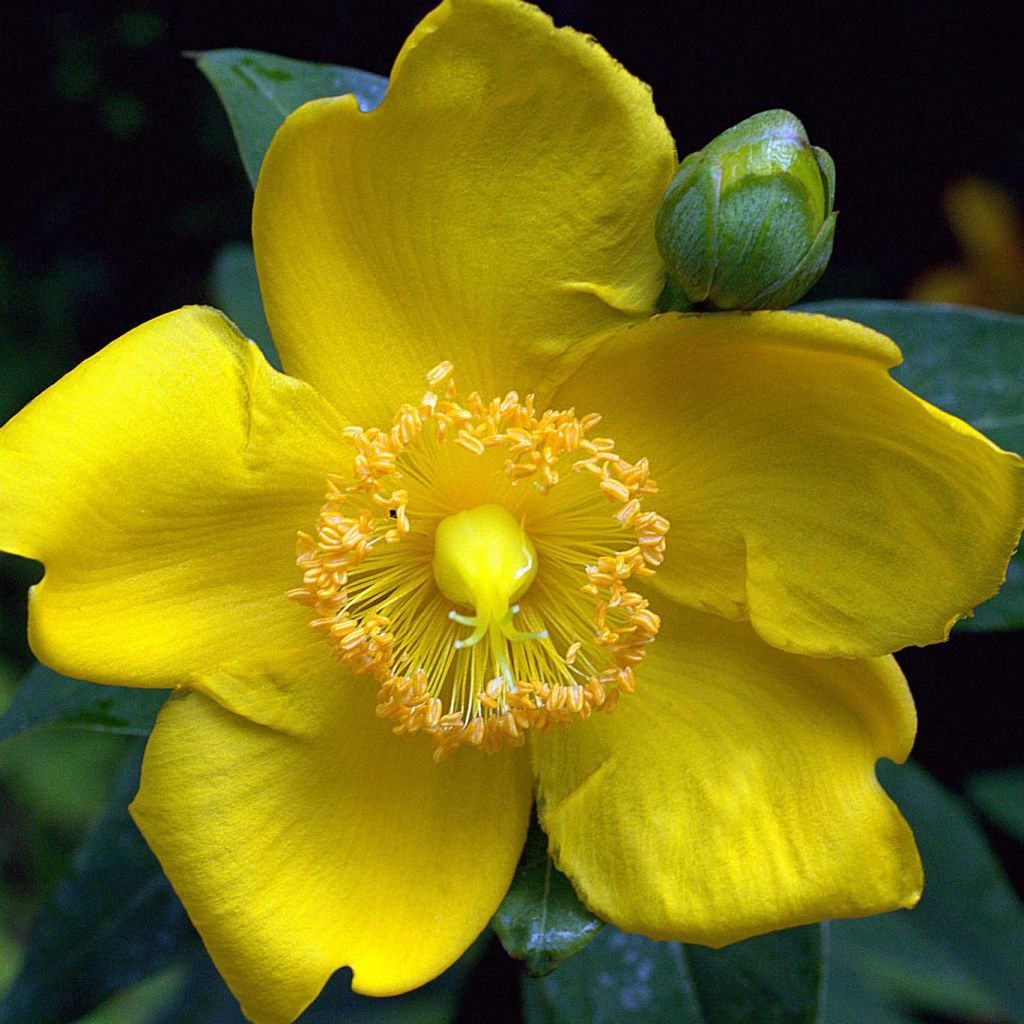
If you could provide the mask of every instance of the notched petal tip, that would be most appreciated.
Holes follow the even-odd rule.
[[[763,639],[787,651],[821,657],[869,657],[944,639],[951,623],[997,591],[1018,538],[1024,505],[1020,462],[962,422],[916,397],[888,376],[899,350],[886,337],[856,324],[807,313],[666,314],[627,330],[607,334],[555,397],[566,404],[602,401],[603,427],[626,445],[636,437],[659,470],[660,501],[673,527],[673,543],[653,588],[687,604],[729,616],[743,609]]]
[[[358,423],[385,423],[396,400],[417,393],[423,367],[451,357],[474,388],[497,395],[511,388],[539,394],[571,369],[588,337],[653,309],[664,273],[650,227],[662,193],[675,168],[675,145],[649,99],[651,94],[600,49],[569,29],[554,29],[549,18],[529,5],[473,0],[442,5],[415,31],[398,59],[384,102],[370,115],[323,105],[300,108],[278,133],[263,163],[254,209],[254,244],[268,317],[284,366],[318,386]],[[370,361],[352,339],[373,339],[378,357]]]
[[[282,1024],[296,1019],[336,970],[351,964],[355,990],[378,996],[401,994],[436,977],[460,956],[489,921],[512,880],[529,822],[530,782],[525,760],[514,756],[432,765],[417,744],[400,742],[373,716],[372,699],[357,680],[310,676],[308,665],[283,662],[279,689],[301,693],[323,727],[313,735],[295,736],[251,723],[196,692],[165,705],[146,749],[140,789],[131,811],[194,922],[215,963],[250,1020]]]
[[[921,866],[910,830],[876,778],[878,757],[905,758],[913,737],[915,717],[906,683],[893,659],[827,661],[784,654],[761,642],[748,625],[677,609],[666,613],[663,634],[639,676],[637,696],[605,721],[589,721],[587,729],[547,735],[533,746],[539,785],[538,809],[557,863],[595,913],[627,932],[718,947],[772,930],[833,918],[863,916],[914,904],[921,889]]]
[[[309,386],[274,372],[220,311],[192,305],[149,321],[108,345],[48,389],[0,430],[0,547],[44,562],[47,573],[30,598],[30,642],[43,661],[72,677],[124,685],[174,687],[195,672],[239,657],[295,647],[306,639],[304,616],[281,595],[295,582],[292,543],[296,529],[315,514],[344,423]]]

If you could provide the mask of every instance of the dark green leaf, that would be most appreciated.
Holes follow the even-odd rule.
[[[550,976],[522,982],[526,1024],[647,1024],[664,1021],[682,1024],[814,1024],[818,1017],[823,975],[823,928],[811,926],[774,933],[715,950],[669,942],[657,942],[606,927],[589,947]]]
[[[856,983],[890,1014],[908,1008],[972,1019],[999,1019],[998,1005],[954,953],[932,937],[919,925],[913,912],[898,911],[864,919],[833,922],[831,927],[830,972],[825,1021],[849,1019],[848,1008],[838,1002],[844,990]],[[839,992],[835,990],[832,980],[844,976],[846,981]]]
[[[78,729],[48,728],[25,733],[0,744],[0,850],[15,855],[19,863],[19,874],[48,889],[63,875],[75,847],[106,806],[113,781],[134,738]],[[13,848],[3,841],[4,832],[20,836]]]
[[[493,926],[507,952],[512,956],[525,962],[526,971],[533,976],[544,976],[586,946],[602,927],[602,922],[583,906],[568,880],[554,865],[547,853],[547,838],[534,819],[512,884],[493,921]]]
[[[683,946],[675,943],[657,943],[639,936],[627,935],[608,925],[588,947],[553,974],[538,980],[523,979],[523,1007],[526,1024],[574,1024],[585,1021],[589,1024],[649,1024],[653,1021],[670,1021],[674,1024],[707,1024],[697,1000]]]
[[[905,986],[907,999],[918,998],[928,985],[934,1009],[948,981],[962,978],[966,987],[960,994],[977,1008],[994,1005],[1011,1021],[1024,1022],[1024,908],[964,803],[928,775],[920,766],[909,764],[899,767],[883,762],[879,767],[880,778],[914,830],[924,866],[926,882],[923,898],[913,911],[896,914],[903,919],[898,928],[912,927],[920,936],[913,941],[900,940],[899,932],[888,928],[888,940],[881,950],[887,960],[895,947],[902,945],[904,961],[899,969],[905,971],[911,982]],[[938,951],[927,973],[921,951],[931,947]],[[877,982],[892,991],[892,964],[883,965],[890,974]],[[964,1008],[947,998],[944,1011],[952,1015]],[[844,928],[873,927],[850,921]]]
[[[363,111],[371,110],[379,104],[387,88],[387,79],[375,74],[343,66],[311,63],[251,50],[223,49],[197,54],[198,65],[216,90],[227,112],[247,174],[254,188],[263,158],[275,133],[288,114],[307,101],[323,97],[353,93]]]
[[[77,1024],[153,1024],[157,1017],[180,990],[183,974],[183,966],[176,963],[171,967],[156,973],[142,981],[117,992],[84,1017],[78,1019]]]
[[[992,821],[1009,834],[1024,842],[1024,769],[1013,769],[1004,771],[982,773],[974,776],[968,783],[968,791],[971,798]]]
[[[858,1024],[861,1020],[900,1021],[902,1012],[910,1008],[952,1018],[1021,1020],[1023,991],[1020,979],[1020,958],[1024,945],[1024,913],[975,823],[959,800],[947,792],[920,767],[883,764],[879,773],[915,831],[925,868],[926,888],[918,908],[860,920],[834,922],[831,929],[830,981],[823,1024]]]
[[[842,299],[811,303],[797,307],[801,311],[822,313],[863,323],[893,338],[904,352],[904,363],[892,372],[895,378],[921,397],[970,423],[1006,450],[1024,452],[1024,317],[958,306],[920,304],[895,301]],[[1007,582],[998,595],[978,607],[973,617],[962,621],[957,629],[982,631],[1024,628],[1024,552],[1019,552],[1010,563]]]
[[[830,927],[829,951],[827,981],[825,987],[826,998],[819,1018],[819,1024],[917,1024],[916,1020],[905,1013],[890,1000],[886,993],[880,993],[871,988],[864,979],[859,968],[844,952],[843,946],[836,941],[837,926],[848,922],[833,922]]]
[[[41,910],[28,940],[21,969],[0,1005],[0,1024],[64,1024],[95,1008],[105,997],[162,969],[195,940],[184,911],[127,812],[127,805],[137,788],[143,745],[140,740],[114,784],[108,807],[77,854],[71,870]]]
[[[227,314],[245,336],[256,343],[272,366],[280,370],[281,366],[263,310],[252,246],[246,243],[232,242],[222,247],[215,257],[210,276],[210,290],[213,304]]]
[[[700,946],[685,946],[695,989],[707,1024],[745,1024],[754,1020],[760,1024],[813,1024],[817,1020],[822,993],[824,961],[827,943],[826,927],[814,925],[771,933],[715,950]]]
[[[298,1019],[297,1024],[447,1024],[455,1019],[460,994],[469,972],[478,959],[482,946],[478,942],[454,965],[440,977],[426,986],[402,996],[386,998],[362,997],[351,992],[351,971],[339,970],[328,982],[323,992]],[[188,969],[178,997],[158,1018],[155,1024],[246,1024],[238,1005],[202,947],[196,945],[189,957]]]
[[[187,955],[187,968],[179,992],[166,1009],[156,1019],[154,1024],[246,1024],[238,1004],[221,978],[204,948],[197,944]]]
[[[151,729],[157,713],[167,695],[167,691],[105,686],[74,680],[61,675],[38,663],[24,678],[9,707],[0,719],[0,741],[44,726],[59,725],[125,735],[147,735]]]

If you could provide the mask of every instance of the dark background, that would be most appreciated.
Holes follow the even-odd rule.
[[[408,31],[432,3],[367,0],[271,5],[257,14],[248,2],[197,4],[186,2],[44,4],[16,0],[3,14],[5,163],[14,183],[4,193],[4,248],[22,275],[62,277],[86,348],[103,343],[145,318],[199,297],[212,254],[225,239],[247,237],[250,194],[213,92],[181,52],[226,46],[252,47],[307,59],[351,64],[384,74]],[[834,261],[825,291],[897,298],[919,270],[956,252],[940,208],[943,186],[967,172],[984,175],[1024,193],[1024,81],[1017,29],[982,3],[897,3],[875,5],[594,2],[563,0],[546,5],[556,20],[592,33],[631,71],[648,82],[683,155],[742,118],[767,107],[786,106],[804,120],[813,141],[829,150],[837,163],[839,224]]]
[[[204,298],[211,257],[225,241],[247,239],[251,193],[217,99],[182,52],[229,46],[252,47],[300,58],[355,65],[384,74],[408,32],[432,3],[366,0],[274,5],[257,13],[251,3],[7,3],[2,16],[3,131],[6,171],[0,244],[0,394],[9,412],[79,359],[148,317]],[[929,2],[875,5],[592,2],[547,3],[555,19],[591,33],[635,74],[652,84],[656,101],[684,155],[736,121],[769,107],[789,107],[806,122],[812,141],[830,150],[838,169],[837,209],[841,210],[834,261],[816,294],[900,297],[918,271],[957,254],[940,206],[944,186],[966,173],[986,175],[1024,196],[1024,86],[1018,31],[986,4]],[[944,646],[902,655],[922,712],[917,757],[944,782],[958,788],[968,772],[1020,763],[1019,726],[1013,711],[1021,654],[1020,633],[991,637],[960,636]],[[23,592],[8,600],[0,641],[21,645]],[[993,837],[1020,881],[1021,864],[1000,836]]]

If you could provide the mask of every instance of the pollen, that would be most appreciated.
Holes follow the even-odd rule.
[[[287,596],[312,607],[311,628],[324,634],[335,655],[357,674],[373,677],[379,687],[376,710],[400,734],[424,733],[432,739],[436,761],[465,744],[491,753],[524,743],[530,730],[542,731],[614,709],[620,695],[635,692],[635,669],[659,631],[660,619],[634,586],[663,561],[669,523],[644,503],[658,491],[646,459],[626,461],[610,439],[592,436],[601,419],[598,414],[577,415],[574,409],[537,411],[533,396],[458,397],[451,363],[444,362],[427,373],[428,390],[417,405],[401,405],[387,429],[349,427],[350,467],[327,479],[327,493],[313,534],[299,533],[296,556],[303,583]]]

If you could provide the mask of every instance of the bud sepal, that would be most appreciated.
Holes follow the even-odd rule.
[[[831,255],[836,217],[834,210],[835,170],[827,151],[811,146],[801,122],[788,111],[772,110],[754,116],[727,130],[701,150],[685,158],[667,191],[657,215],[656,232],[659,249],[669,269],[670,284],[661,303],[667,309],[693,308],[706,310],[783,308],[798,300],[821,276]],[[667,306],[666,298],[681,292],[686,301]]]

